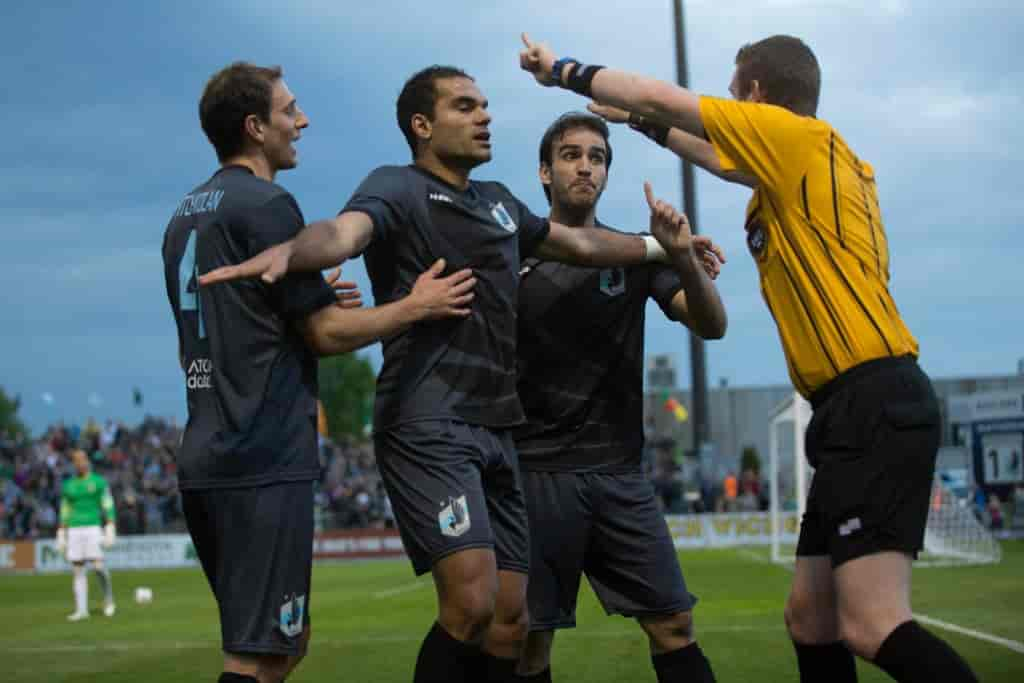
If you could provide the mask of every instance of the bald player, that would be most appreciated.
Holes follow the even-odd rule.
[[[81,450],[75,450],[70,453],[76,475],[63,482],[61,491],[60,524],[57,533],[57,548],[72,566],[75,611],[67,617],[69,621],[80,621],[89,617],[88,604],[88,583],[86,575],[86,563],[90,564],[99,581],[104,592],[104,603],[103,614],[108,617],[114,616],[116,609],[109,570],[104,565],[103,549],[113,546],[116,535],[114,502],[107,482],[100,476],[91,471],[91,465],[87,454]]]

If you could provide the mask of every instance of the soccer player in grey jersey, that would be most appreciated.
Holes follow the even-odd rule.
[[[364,252],[376,302],[389,302],[407,290],[413,278],[438,257],[454,268],[471,268],[477,281],[471,315],[464,319],[416,325],[384,340],[384,361],[378,383],[374,427],[377,458],[414,571],[433,574],[440,604],[437,620],[424,641],[416,665],[415,682],[512,681],[526,631],[525,593],[529,559],[527,523],[511,429],[524,421],[515,386],[515,326],[520,261],[528,256],[601,267],[639,264],[680,254],[696,264],[694,278],[707,278],[701,266],[716,269],[718,260],[708,243],[691,237],[685,218],[668,205],[651,199],[653,237],[576,229],[535,216],[500,183],[469,180],[472,169],[491,160],[488,104],[473,78],[457,68],[433,66],[416,73],[406,83],[397,101],[398,123],[413,153],[411,166],[378,168],[363,182],[338,217],[311,225],[293,241],[269,250],[245,263],[206,274],[201,283],[258,275],[270,283],[286,272],[318,270]]]
[[[277,283],[237,282],[199,289],[196,274],[241,261],[296,234],[305,224],[294,197],[273,181],[278,171],[293,168],[298,159],[293,145],[309,122],[284,82],[280,69],[236,63],[212,76],[200,100],[200,121],[221,162],[217,173],[183,198],[167,226],[163,248],[167,293],[177,327],[181,367],[185,371],[189,420],[176,458],[184,513],[201,563],[219,607],[224,655],[222,682],[278,683],[300,661],[308,643],[313,529],[313,481],[318,477],[316,421],[316,356],[348,352],[427,318],[466,317],[475,281],[466,269],[441,279],[442,261],[429,265],[399,298],[370,310],[337,306],[335,293],[319,272],[294,274]]]
[[[645,311],[648,298],[655,300],[666,316],[706,338],[720,338],[726,331],[726,313],[714,285],[689,264],[647,264],[622,268],[586,268],[529,258],[523,265],[519,296],[518,343],[518,391],[527,420],[515,433],[531,533],[531,567],[527,599],[531,621],[520,669],[527,680],[551,682],[550,655],[556,629],[575,627],[577,592],[584,572],[607,613],[635,618],[649,638],[652,660],[659,682],[714,681],[710,666],[693,637],[691,612],[696,599],[687,590],[668,528],[642,467],[643,431],[643,367]],[[597,205],[607,183],[612,156],[607,125],[599,117],[574,111],[555,120],[540,142],[540,179],[551,204],[550,220],[579,226],[576,230],[610,230],[596,220]]]

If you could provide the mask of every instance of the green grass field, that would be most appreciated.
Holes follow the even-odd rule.
[[[167,571],[122,571],[113,576],[120,610],[112,620],[100,616],[96,580],[89,585],[94,618],[74,625],[64,620],[73,607],[69,575],[0,576],[0,657],[4,663],[2,681],[92,681],[164,683],[170,681],[214,681],[220,666],[219,635],[215,605],[199,569]],[[350,564],[322,564],[315,567],[312,610],[314,633],[309,656],[289,681],[409,682],[417,649],[435,611],[429,579],[416,581],[404,560]],[[695,611],[700,641],[712,662],[719,681],[796,681],[795,662],[782,622],[782,608],[790,576],[786,569],[755,559],[763,549],[746,549],[687,552],[680,557],[691,589],[702,598]],[[924,568],[915,571],[914,605],[917,613],[1010,640],[1024,641],[1024,542],[1007,542],[1002,564],[990,567]],[[601,683],[655,680],[642,634],[633,621],[605,616],[590,591],[585,587],[578,616],[580,627],[557,636],[553,666],[555,680]],[[955,633],[940,631],[967,659],[986,683],[1019,683],[1024,680],[1024,655],[1002,646]],[[151,605],[138,606],[131,600],[134,587],[150,585],[156,597]],[[860,681],[889,680],[869,665],[860,665]]]

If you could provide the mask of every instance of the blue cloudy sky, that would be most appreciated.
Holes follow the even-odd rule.
[[[337,212],[362,177],[376,165],[407,162],[408,151],[394,121],[393,102],[406,76],[429,63],[454,63],[473,73],[491,102],[495,157],[476,177],[500,179],[538,212],[547,208],[536,177],[536,144],[546,125],[559,113],[585,105],[576,95],[540,89],[516,67],[520,30],[551,43],[556,52],[674,80],[671,1],[634,0],[630,2],[439,0],[427,4],[387,0],[365,3],[334,0],[62,3],[6,1],[0,32],[0,63],[4,64],[5,153],[0,156],[0,220],[4,233],[0,257],[0,387],[22,396],[22,414],[36,431],[57,418],[141,417],[131,403],[131,387],[142,388],[147,412],[184,417],[184,394],[173,326],[163,290],[160,245],[166,221],[181,196],[213,171],[216,161],[197,123],[196,102],[207,77],[236,58],[285,66],[287,81],[313,122],[300,144],[301,166],[279,177],[312,219]],[[1013,37],[1024,31],[1024,7],[1016,2],[937,2],[925,0],[691,0],[687,5],[692,85],[700,92],[725,96],[735,50],[744,42],[780,32],[802,36],[824,65],[821,117],[835,124],[858,153],[875,165],[892,253],[894,295],[922,346],[922,365],[935,376],[993,375],[1016,371],[1024,329],[1021,221],[1024,205],[1020,175],[1024,71]],[[755,267],[744,249],[741,217],[747,191],[698,174],[699,225],[723,244],[731,258],[719,282],[731,318],[728,336],[708,346],[709,380],[725,377],[735,386],[787,382],[774,327],[758,293]],[[615,163],[599,217],[626,230],[645,227],[642,180],[678,205],[681,195],[677,161],[626,130],[614,130]],[[648,350],[675,353],[686,385],[687,339],[651,309]],[[362,263],[356,260],[346,270],[369,290]]]

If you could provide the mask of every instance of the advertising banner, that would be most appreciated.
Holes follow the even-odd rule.
[[[381,557],[397,557],[405,554],[397,529],[353,529],[349,530],[329,531],[318,534],[314,540],[314,559],[347,559]]]
[[[35,568],[35,556],[34,543],[30,541],[0,541],[0,571],[28,571]]]
[[[770,514],[766,512],[746,513],[696,515],[670,515],[666,517],[676,548],[693,548],[726,547],[745,545],[770,545],[772,534]],[[794,512],[785,512],[780,515],[781,532],[780,542],[786,544],[796,544],[799,528],[798,515]]]
[[[163,568],[198,566],[198,560],[190,536],[186,534],[123,536],[118,538],[113,547],[104,550],[104,559],[107,566],[112,569]],[[54,572],[67,571],[71,568],[57,548],[55,539],[44,539],[35,542],[35,569],[40,572]]]
[[[767,545],[771,543],[771,521],[768,512],[697,515],[668,515],[666,519],[676,547],[681,549],[688,548],[728,547],[743,545]],[[190,537],[186,534],[120,536],[114,546],[104,551],[105,561],[111,569],[169,568],[198,566],[198,559]],[[406,555],[398,532],[394,529],[353,529],[318,533],[314,540],[314,560],[398,557]],[[34,541],[18,541],[0,542],[0,571],[22,571],[55,572],[68,571],[70,567],[56,547],[54,538]],[[785,512],[780,517],[782,528],[779,540],[786,545],[796,543],[799,527],[796,512]]]

